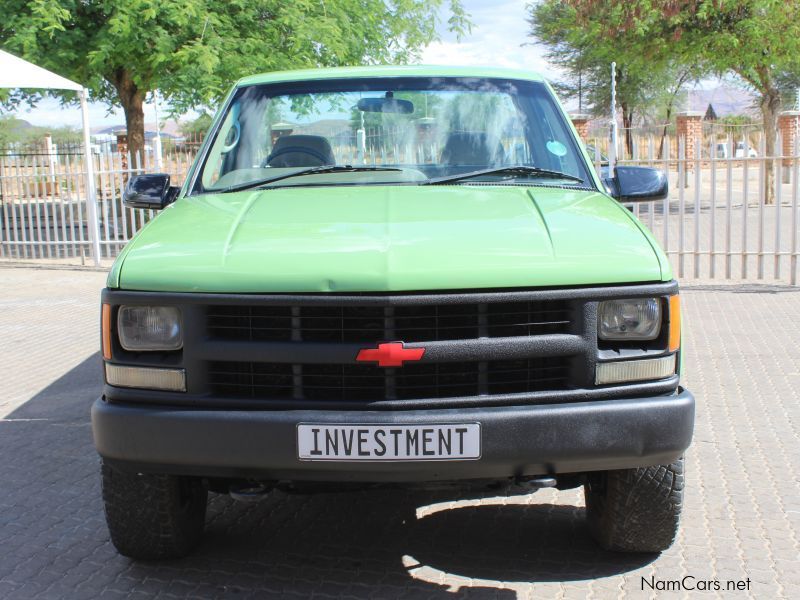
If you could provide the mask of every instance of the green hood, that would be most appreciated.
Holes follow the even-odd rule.
[[[140,232],[117,261],[109,277],[109,287],[138,290],[202,292],[328,292],[430,290],[559,286],[659,281],[672,277],[666,259],[650,236],[625,208],[603,194],[578,190],[513,186],[461,186],[394,186],[289,188],[189,197],[178,200]]]

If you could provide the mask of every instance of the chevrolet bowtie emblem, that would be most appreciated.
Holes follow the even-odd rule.
[[[405,361],[419,361],[425,353],[425,348],[405,348],[403,342],[380,343],[377,348],[361,349],[358,353],[356,360],[360,362],[376,362],[378,367],[402,367]]]

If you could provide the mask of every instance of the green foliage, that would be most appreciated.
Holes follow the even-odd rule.
[[[728,115],[718,118],[715,124],[723,126],[737,126],[752,125],[753,118],[749,115],[743,115]]]
[[[687,64],[704,63],[720,75],[734,72],[760,92],[764,92],[773,85],[772,74],[782,71],[800,72],[800,21],[797,17],[800,4],[795,0],[739,0],[731,3],[708,0],[566,0],[566,4],[576,9],[576,16],[581,24],[590,23],[615,43],[638,48],[646,58],[657,60],[672,56]]]
[[[676,96],[675,83],[683,84],[702,75],[702,69],[697,68],[690,70],[676,63],[671,56],[652,57],[643,52],[640,44],[620,44],[609,36],[598,21],[580,21],[576,8],[560,0],[546,0],[529,6],[532,37],[546,47],[546,58],[565,72],[565,78],[554,86],[563,97],[579,100],[579,109],[599,117],[610,113],[610,68],[612,61],[617,63],[617,97],[619,104],[641,114],[653,108],[657,111],[664,103],[664,97]]]
[[[45,127],[33,126],[23,120],[4,115],[0,117],[0,148],[4,148],[16,143],[22,146],[39,145],[44,143],[45,134],[50,134],[54,144],[79,144],[82,140],[82,133],[79,129],[66,126],[56,127]]]
[[[93,99],[124,106],[131,146],[143,142],[142,103],[146,93],[157,88],[176,114],[192,107],[216,104],[234,81],[240,77],[258,72],[307,67],[404,62],[414,57],[423,46],[435,39],[439,10],[445,1],[450,5],[449,27],[460,35],[468,31],[471,23],[459,0],[293,0],[22,0],[3,0],[4,17],[0,25],[0,44],[7,50],[87,86]]]
[[[27,122],[4,115],[5,116],[0,116],[0,148],[4,148],[17,141],[18,141],[22,131],[30,125]]]
[[[781,108],[782,82],[796,80],[800,74],[800,2],[796,0],[737,0],[733,1],[705,0],[564,0],[564,4],[574,10],[579,25],[599,28],[610,41],[622,48],[634,48],[644,57],[655,62],[672,59],[682,64],[706,65],[719,75],[734,73],[758,93],[765,135],[765,150],[768,156],[775,156],[778,114]],[[766,162],[765,204],[773,201],[773,164]]]
[[[180,132],[184,135],[188,137],[194,138],[202,136],[209,130],[213,119],[211,115],[203,111],[198,117],[193,120],[180,123]]]
[[[330,3],[317,0],[233,0],[229,1],[191,0],[5,0],[4,20],[0,25],[0,42],[6,49],[88,86],[95,99],[118,102],[114,86],[121,70],[127,71],[139,90],[158,89],[177,111],[218,100],[237,78],[257,72],[305,67],[397,62],[405,62],[436,37],[437,14],[443,0],[339,0]],[[451,0],[451,29],[462,32],[469,29],[468,17],[457,0]]]
[[[578,100],[579,110],[597,117],[610,115],[611,95],[611,63],[616,62],[616,95],[626,133],[627,147],[632,150],[630,130],[637,123],[659,123],[668,120],[681,96],[681,90],[687,82],[698,79],[704,71],[701,65],[685,66],[669,55],[654,56],[644,51],[643,43],[620,43],[607,34],[601,22],[591,19],[581,19],[576,3],[557,0],[544,0],[528,6],[531,36],[546,48],[546,58],[564,72],[565,77],[554,86],[563,98]]]

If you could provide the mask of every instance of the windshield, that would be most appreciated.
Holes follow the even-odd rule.
[[[250,86],[237,90],[214,136],[193,189],[194,193],[228,191],[260,186],[269,187],[339,185],[420,184],[475,171],[485,172],[453,180],[453,185],[496,182],[530,185],[591,186],[591,181],[572,134],[548,89],[543,83],[500,79],[434,78],[371,78],[365,79],[308,81]],[[523,166],[536,169],[504,169]]]

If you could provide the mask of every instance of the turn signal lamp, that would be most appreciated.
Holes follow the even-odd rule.
[[[181,369],[170,369],[124,366],[105,363],[106,382],[111,386],[171,391],[186,392],[185,370]]]
[[[595,385],[605,385],[609,384],[662,379],[675,374],[676,354],[667,357],[597,363]]]
[[[102,311],[101,327],[102,331],[102,352],[104,360],[111,360],[112,356],[111,331],[111,306],[107,304],[102,304]]]
[[[680,304],[680,298],[677,294],[669,297],[669,326],[668,349],[670,352],[674,352],[679,349],[681,341],[681,327]]]

